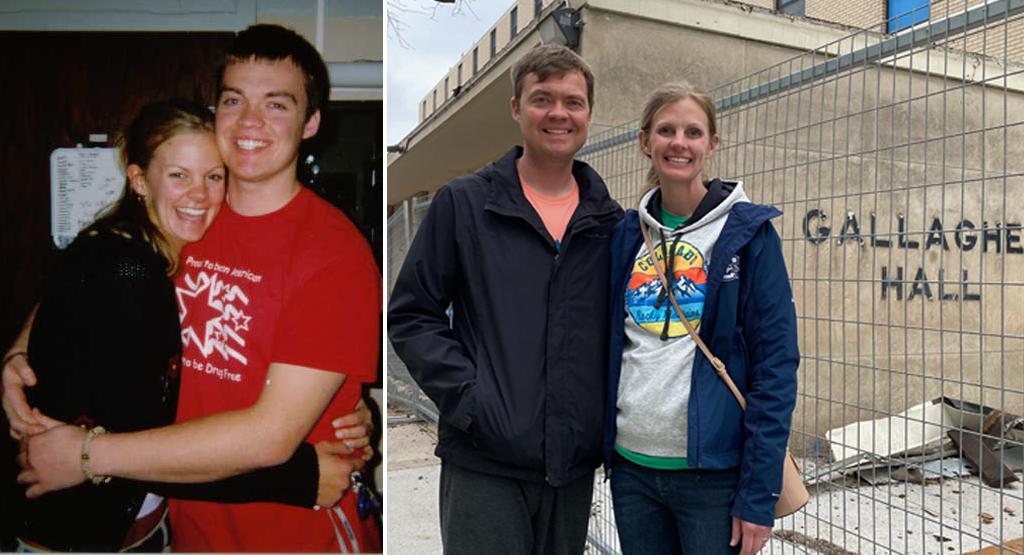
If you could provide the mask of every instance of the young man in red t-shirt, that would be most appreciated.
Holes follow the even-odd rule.
[[[317,134],[321,118],[320,105],[328,99],[327,70],[318,53],[304,38],[279,26],[257,25],[239,34],[222,70],[216,118],[217,143],[229,172],[227,202],[205,237],[184,251],[176,287],[182,321],[183,366],[177,425],[134,433],[97,435],[91,440],[90,465],[94,475],[167,482],[202,482],[284,462],[301,442],[334,438],[328,415],[349,414],[359,399],[361,384],[375,379],[379,347],[380,279],[370,250],[354,226],[340,212],[301,186],[295,175],[300,142]],[[171,510],[175,551],[380,551],[379,531],[357,515],[355,495],[345,495],[337,508],[318,510],[265,503],[229,504],[175,500]],[[37,482],[28,493],[36,495],[85,481],[80,458],[85,430],[65,425],[34,437],[28,451]]]

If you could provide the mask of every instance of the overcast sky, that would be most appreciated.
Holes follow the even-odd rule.
[[[419,102],[459,59],[513,4],[512,0],[459,0],[457,4],[436,4],[430,0],[389,0],[388,18],[396,18],[404,25],[400,36],[408,45],[403,48],[392,28],[387,31],[387,117],[386,144],[395,144],[407,135],[417,124]],[[403,6],[411,11],[399,11],[395,6]]]

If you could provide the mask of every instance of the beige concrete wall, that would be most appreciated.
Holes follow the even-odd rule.
[[[1004,98],[1000,91],[978,87],[935,94],[925,107],[924,99],[910,100],[912,91],[925,90],[925,76],[873,72],[773,102],[722,121],[723,143],[718,166],[732,166],[718,174],[744,176],[751,198],[779,206],[787,213],[778,222],[800,319],[800,346],[805,358],[800,374],[803,394],[795,418],[796,428],[815,435],[851,421],[901,411],[914,404],[943,395],[994,406],[1017,415],[1024,411],[1024,341],[1024,291],[1015,277],[1024,273],[1024,254],[1007,252],[1006,233],[985,252],[978,230],[964,235],[979,242],[970,250],[956,246],[954,227],[965,218],[977,226],[1024,222],[1024,180],[1012,175],[1024,169],[1021,129],[1001,125],[1020,123],[1024,101],[1018,93]],[[825,224],[832,229],[827,241],[815,245],[804,238],[804,219],[812,208],[826,212],[828,220],[814,219],[812,229]],[[848,212],[858,219],[864,242],[837,241]],[[935,218],[941,222],[949,249],[925,243]],[[895,288],[881,285],[883,266],[890,277],[902,270],[901,300]],[[858,98],[844,98],[843,87],[859,90],[862,82],[874,85]],[[876,221],[876,238],[890,241],[891,246],[872,246],[871,214]],[[981,298],[965,300],[960,272],[967,271],[967,293]],[[917,248],[900,248],[900,220],[906,242],[917,241]],[[1013,247],[1019,251],[1021,231],[1015,230]],[[933,77],[931,85],[941,92],[941,80]],[[918,271],[926,281],[913,288]],[[940,271],[945,273],[945,285],[939,285]]]
[[[696,28],[665,21],[628,17],[604,10],[584,9],[585,30],[579,51],[595,71],[594,131],[639,118],[644,98],[656,87],[670,81],[684,79],[705,90],[709,90],[786,60],[803,52],[803,44],[819,45],[846,36],[844,31],[825,29],[803,22],[794,23],[784,16],[767,16],[775,25],[786,27],[783,32],[806,33],[806,41],[789,36],[795,47],[785,47],[739,38],[710,27]],[[760,22],[754,21],[749,24],[755,27]],[[729,32],[743,32],[740,28]]]

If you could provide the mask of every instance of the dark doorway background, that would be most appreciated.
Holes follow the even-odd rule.
[[[381,101],[360,102],[352,101],[344,102],[334,101],[329,104],[326,116],[316,137],[304,144],[300,156],[299,177],[308,187],[339,208],[358,226],[373,248],[379,269],[382,261],[382,203],[383,105]]]
[[[0,71],[8,84],[0,88],[0,104],[8,110],[0,122],[0,258],[0,353],[6,351],[41,292],[46,273],[57,252],[50,237],[50,200],[49,157],[54,148],[111,146],[115,136],[146,102],[179,96],[214,105],[216,67],[233,33],[97,32],[0,32]],[[346,212],[372,243],[380,266],[382,238],[382,194],[383,108],[381,102],[331,102],[328,117],[317,138],[304,147],[302,160],[312,153],[312,164],[300,166],[300,174],[311,188]],[[7,420],[0,414],[0,551],[13,551],[12,525],[19,516],[23,490],[14,483],[16,443],[7,436]],[[106,133],[108,142],[89,143],[89,134]],[[315,175],[310,172],[314,163],[320,171]]]

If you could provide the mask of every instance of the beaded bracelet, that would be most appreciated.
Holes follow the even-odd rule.
[[[87,431],[83,444],[81,456],[81,464],[83,473],[87,480],[91,481],[95,485],[99,485],[107,483],[111,481],[112,477],[108,476],[98,475],[93,472],[91,468],[90,457],[90,448],[92,439],[98,435],[106,434],[108,432],[101,426],[95,426]]]

